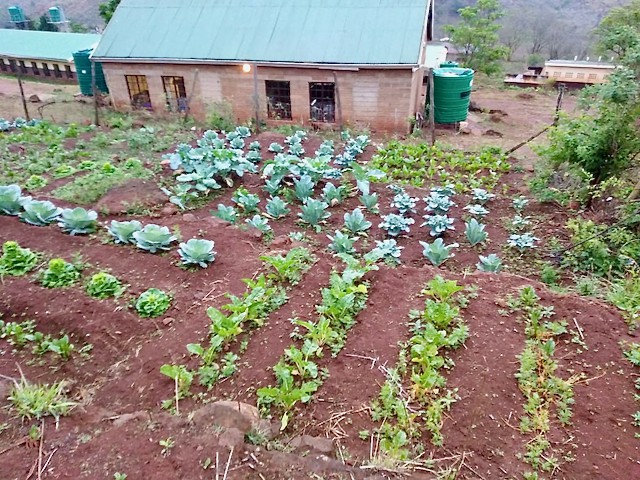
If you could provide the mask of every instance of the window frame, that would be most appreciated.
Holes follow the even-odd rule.
[[[54,65],[53,63],[54,74],[55,78],[62,78],[62,72],[60,69],[60,68],[59,64],[55,63]]]
[[[135,110],[153,110],[148,83],[146,75],[124,75],[129,95],[130,103],[131,107]],[[134,96],[140,97],[135,100]],[[131,89],[135,86],[135,91]],[[148,99],[148,102],[144,101]]]
[[[181,76],[163,76],[161,77],[166,100],[166,106],[169,111],[182,112],[186,111],[188,107],[186,100],[188,99],[184,78]]]
[[[335,111],[336,107],[335,82],[309,82],[309,95],[310,117],[311,121],[323,123],[335,123],[336,119]]]
[[[267,118],[273,120],[292,120],[291,84],[291,82],[286,80],[265,80],[265,96],[267,100]]]
[[[71,66],[67,64],[65,67],[66,78],[69,79],[73,79],[74,77],[73,73],[71,69]]]
[[[42,68],[45,76],[48,77],[52,76],[51,75],[51,71],[47,63],[43,62],[42,64]]]
[[[36,62],[32,61],[31,63],[31,67],[33,75],[39,76],[40,74],[40,72]]]

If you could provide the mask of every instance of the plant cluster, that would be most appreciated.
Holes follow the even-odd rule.
[[[138,298],[135,304],[136,310],[141,317],[146,318],[152,318],[161,316],[170,308],[171,298],[168,294],[161,290],[156,288],[150,288],[141,294]]]
[[[99,272],[92,275],[86,285],[86,290],[87,294],[95,298],[102,299],[121,296],[125,289],[121,282],[114,276],[106,272]]]
[[[9,344],[19,349],[21,349],[30,344],[32,349],[32,353],[38,355],[43,355],[49,352],[55,353],[64,360],[68,360],[76,347],[72,344],[68,335],[62,335],[57,338],[36,331],[35,321],[30,320],[19,323],[15,322],[5,322],[0,319],[0,339],[6,339]]]
[[[22,276],[34,269],[38,262],[38,255],[29,249],[21,247],[16,241],[8,241],[3,244],[2,250],[3,254],[0,257],[0,276],[6,275],[17,276]]]
[[[79,270],[76,265],[67,262],[60,258],[57,258],[50,260],[48,268],[43,271],[40,276],[40,281],[43,286],[47,288],[60,288],[72,286],[74,284],[79,280],[81,275]]]

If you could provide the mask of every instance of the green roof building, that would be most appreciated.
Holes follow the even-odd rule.
[[[182,111],[188,108],[196,117],[205,117],[208,111],[224,103],[231,106],[238,122],[257,117],[262,121],[288,122],[318,126],[344,124],[358,125],[376,130],[407,130],[410,118],[422,110],[424,103],[423,81],[427,43],[431,40],[433,28],[433,0],[122,0],[93,54],[93,59],[102,62],[114,105],[119,109],[142,108],[158,111]]]
[[[86,34],[36,31],[12,29],[0,29],[0,72],[10,74],[14,73],[63,81],[75,82],[76,70],[73,59],[73,53],[77,51],[94,48],[100,40],[100,35],[94,34]]]

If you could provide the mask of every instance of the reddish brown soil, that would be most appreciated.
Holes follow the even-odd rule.
[[[472,334],[464,347],[451,354],[456,365],[447,373],[449,388],[457,388],[460,399],[448,413],[443,425],[444,447],[436,448],[424,437],[426,456],[437,458],[466,454],[459,478],[518,478],[529,468],[518,459],[529,439],[517,430],[524,400],[514,376],[525,340],[522,324],[517,315],[501,316],[506,296],[526,284],[534,285],[544,305],[554,305],[558,317],[579,323],[589,349],[580,354],[566,335],[558,345],[561,378],[584,372],[586,380],[575,386],[575,414],[568,428],[552,423],[553,446],[575,460],[563,462],[552,478],[637,478],[640,474],[640,448],[632,426],[634,373],[622,356],[619,341],[633,341],[620,314],[608,306],[578,296],[553,294],[536,281],[535,255],[519,258],[501,250],[509,236],[502,222],[513,216],[509,198],[521,191],[524,183],[520,173],[504,176],[505,192],[489,205],[488,232],[492,242],[478,250],[464,245],[464,224],[458,219],[455,232],[445,235],[445,243],[460,242],[455,258],[435,269],[424,258],[418,240],[430,241],[419,211],[411,235],[400,238],[403,265],[395,269],[384,267],[368,275],[370,297],[338,358],[327,356],[319,362],[330,374],[308,407],[298,409],[289,430],[278,439],[283,445],[299,433],[336,438],[350,466],[314,455],[290,455],[248,446],[234,452],[228,478],[386,478],[358,468],[369,456],[369,442],[358,439],[358,431],[375,429],[365,409],[376,396],[385,377],[378,367],[396,364],[400,343],[408,338],[408,312],[423,305],[419,294],[426,282],[439,273],[479,290],[463,314]],[[45,421],[44,456],[55,451],[44,478],[111,479],[115,472],[127,473],[129,478],[212,478],[215,472],[201,468],[206,458],[215,459],[216,451],[225,463],[229,450],[219,444],[221,432],[212,426],[190,422],[188,414],[202,406],[195,398],[182,401],[180,418],[163,413],[159,402],[173,396],[173,382],[158,371],[165,362],[195,366],[184,347],[205,338],[209,323],[205,308],[226,304],[225,293],[240,294],[245,290],[241,279],[252,277],[261,269],[260,254],[290,248],[286,234],[302,228],[295,224],[298,205],[284,221],[272,222],[276,241],[269,247],[252,233],[213,219],[209,213],[219,203],[230,204],[230,188],[208,205],[186,215],[163,215],[139,220],[165,225],[180,232],[182,239],[197,237],[215,239],[218,256],[211,268],[195,271],[178,268],[176,251],[156,256],[110,243],[103,232],[89,237],[69,237],[54,226],[41,228],[24,225],[15,218],[0,217],[0,242],[12,239],[49,257],[59,256],[69,260],[78,254],[87,265],[85,276],[99,269],[107,269],[130,285],[120,301],[90,299],[79,285],[65,290],[45,290],[32,275],[21,278],[3,278],[0,284],[0,312],[5,320],[35,319],[39,330],[49,334],[69,333],[78,348],[89,342],[94,348],[86,359],[77,354],[66,363],[47,356],[42,360],[25,351],[15,353],[5,340],[0,340],[0,375],[19,378],[18,364],[30,382],[69,381],[69,394],[82,404],[56,428],[52,420]],[[343,225],[343,214],[359,205],[354,197],[337,207],[320,234],[305,230],[318,261],[300,284],[289,291],[290,302],[271,315],[266,325],[252,334],[238,373],[208,393],[194,386],[204,401],[233,398],[255,404],[255,390],[276,381],[270,369],[292,342],[290,317],[311,319],[332,268],[340,263],[326,251],[327,236]],[[150,287],[165,289],[173,294],[172,308],[158,320],[140,319],[129,304],[138,294]],[[0,454],[0,479],[24,479],[38,457],[38,449],[21,445]],[[552,206],[532,204],[526,213],[535,217],[537,235],[543,239],[538,255],[543,256],[548,238],[558,234],[570,213]],[[7,409],[0,409],[0,423],[9,427],[0,433],[0,453],[24,437],[35,420],[21,422]],[[505,258],[506,272],[499,275],[473,273],[480,253],[496,252]],[[374,223],[368,238],[358,241],[358,250],[373,248],[374,240],[383,238],[378,217],[366,214]],[[390,191],[376,184],[382,215],[389,212]],[[266,201],[258,176],[247,176],[242,182]],[[463,219],[468,198],[458,195],[451,216]],[[158,442],[171,436],[176,446],[163,458]],[[260,142],[282,141],[282,135],[263,134]],[[316,137],[304,145],[312,153],[320,143]],[[413,472],[410,478],[434,478],[431,474]],[[426,196],[428,189],[409,189],[413,195]],[[101,217],[102,222],[127,217]],[[0,392],[9,384],[0,380]]]

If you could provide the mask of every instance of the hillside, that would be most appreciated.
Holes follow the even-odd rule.
[[[8,26],[9,16],[7,10],[8,6],[19,5],[24,9],[26,15],[35,20],[41,15],[46,13],[51,6],[59,6],[63,8],[66,16],[69,20],[80,23],[89,27],[103,26],[102,20],[98,14],[98,5],[103,2],[100,0],[0,0],[0,26],[4,27]]]

